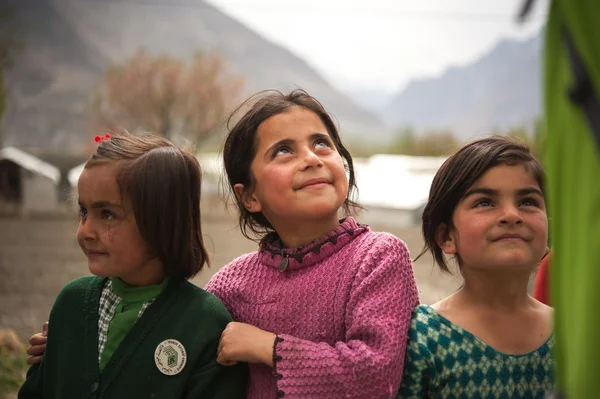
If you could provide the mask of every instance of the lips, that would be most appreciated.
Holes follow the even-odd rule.
[[[305,182],[298,187],[297,190],[300,190],[304,188],[321,184],[330,184],[330,181],[324,178],[317,178],[315,179],[311,179]]]
[[[522,235],[516,234],[504,234],[500,236],[493,240],[494,242],[506,240],[518,240],[527,241]]]
[[[103,251],[86,250],[86,255],[89,257],[95,257],[99,256],[108,255],[108,253]]]

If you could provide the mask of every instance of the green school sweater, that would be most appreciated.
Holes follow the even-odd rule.
[[[231,318],[224,306],[216,297],[186,281],[172,280],[134,325],[113,354],[101,373],[98,364],[98,314],[100,294],[105,279],[93,276],[79,278],[66,285],[58,296],[51,312],[47,348],[43,361],[29,370],[25,381],[18,394],[18,399],[39,398],[75,399],[94,398],[127,399],[132,398],[245,398],[248,365],[242,364],[232,367],[223,367],[216,363],[217,348],[221,333]]]
[[[114,313],[110,321],[102,353],[100,353],[100,371],[102,372],[114,352],[140,316],[140,312],[143,306],[158,296],[168,284],[168,279],[165,279],[161,284],[139,287],[130,286],[118,278],[111,278],[111,289],[121,300],[117,305]],[[99,310],[101,318],[102,311]],[[108,289],[105,285],[104,289]],[[99,332],[100,336],[103,333]]]

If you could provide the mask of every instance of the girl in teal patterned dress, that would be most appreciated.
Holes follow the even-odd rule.
[[[420,256],[429,251],[442,271],[449,273],[448,258],[454,260],[465,281],[457,292],[431,306],[421,305],[414,310],[410,329],[405,366],[399,398],[543,398],[553,387],[553,362],[551,353],[553,345],[552,309],[528,295],[529,278],[547,251],[548,223],[544,199],[543,168],[525,145],[503,137],[492,137],[478,140],[466,145],[444,163],[433,180],[428,201],[422,217],[425,246]]]

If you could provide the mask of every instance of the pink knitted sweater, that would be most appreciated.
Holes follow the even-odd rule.
[[[274,369],[262,364],[250,364],[248,399],[267,398],[391,398],[396,396],[402,375],[408,328],[412,311],[418,303],[418,294],[408,250],[403,242],[391,234],[371,231],[368,226],[357,224],[354,219],[348,218],[332,232],[300,248],[283,250],[276,234],[269,234],[260,243],[259,251],[241,256],[220,270],[207,285],[206,289],[218,297],[230,311],[234,320],[254,325],[262,329],[279,334],[274,347]]]

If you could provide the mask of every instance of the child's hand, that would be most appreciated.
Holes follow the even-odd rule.
[[[31,365],[39,364],[42,360],[44,354],[46,350],[46,346],[48,329],[48,321],[43,324],[42,332],[34,334],[29,341],[30,346],[27,350],[27,354],[30,355],[27,360],[27,363]]]
[[[248,324],[236,322],[230,322],[222,333],[218,348],[218,353],[217,362],[225,366],[232,366],[238,362],[259,363],[263,363],[273,367],[273,348],[276,336],[274,333],[268,332]]]

